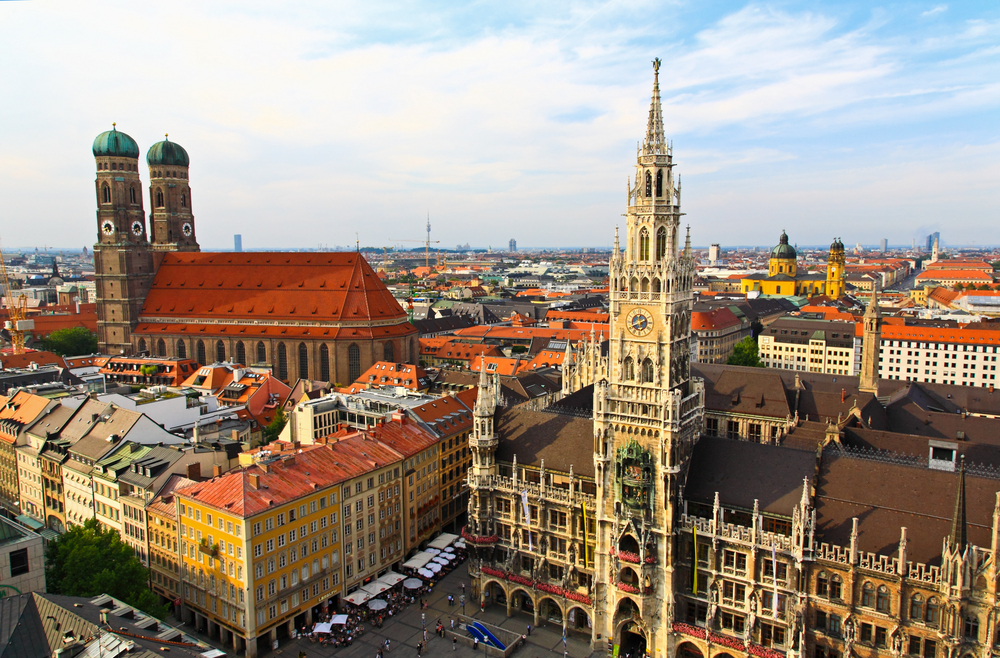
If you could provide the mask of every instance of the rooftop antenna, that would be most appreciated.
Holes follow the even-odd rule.
[[[356,248],[358,253],[360,253],[360,248],[359,235],[356,231]]]

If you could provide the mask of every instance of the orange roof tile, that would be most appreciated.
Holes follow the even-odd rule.
[[[708,311],[693,311],[691,317],[691,327],[693,331],[710,330],[717,330],[739,325],[741,320],[727,307],[721,307]]]
[[[917,276],[917,281],[926,280],[945,280],[966,281],[973,280],[988,283],[994,282],[992,276],[981,271],[977,270],[955,270],[935,269],[937,270],[924,271]]]
[[[348,387],[347,392],[356,393],[374,386],[387,386],[400,387],[416,391],[426,390],[431,384],[427,371],[417,366],[409,364],[380,361],[374,364],[357,379],[355,383]]]

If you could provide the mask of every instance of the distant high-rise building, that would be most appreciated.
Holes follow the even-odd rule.
[[[241,234],[234,234],[234,252],[242,252],[242,238]]]
[[[717,242],[710,245],[708,257],[710,265],[714,266],[718,264],[719,257],[720,253],[720,246]]]
[[[509,251],[513,253],[517,253],[517,243],[515,239],[510,239],[509,244]]]
[[[881,239],[881,252],[886,254],[887,250],[887,240],[888,239],[885,238]]]
[[[926,241],[926,251],[932,251],[933,247],[935,241],[940,239],[940,232],[934,232],[927,236]]]

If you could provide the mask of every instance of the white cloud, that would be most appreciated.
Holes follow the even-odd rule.
[[[930,9],[921,13],[921,17],[927,17],[943,13],[948,10],[948,5],[944,4],[939,4]]]
[[[0,121],[10,129],[0,148],[0,191],[15,222],[4,222],[4,241],[12,245],[59,241],[73,247],[94,242],[91,140],[114,119],[146,149],[166,131],[191,153],[194,207],[204,245],[228,246],[232,232],[242,232],[247,247],[352,244],[356,230],[364,243],[419,236],[427,209],[442,243],[500,244],[515,236],[521,244],[609,244],[622,207],[624,183],[634,164],[632,145],[644,133],[653,55],[661,55],[665,117],[685,181],[685,199],[713,213],[716,231],[738,230],[743,204],[731,196],[750,173],[765,169],[774,176],[755,189],[775,191],[773,201],[807,203],[810,194],[788,196],[797,184],[813,190],[817,204],[827,203],[827,193],[800,178],[827,165],[804,151],[853,147],[851,131],[996,110],[1000,93],[990,74],[998,55],[990,41],[997,25],[974,20],[909,40],[880,33],[888,18],[853,28],[833,14],[776,10],[755,4],[687,30],[679,12],[656,4],[558,3],[547,7],[387,5],[351,2],[332,10],[323,2],[276,9],[267,3],[188,3],[161,5],[110,2],[99,13],[79,3],[2,3],[0,93],[16,102],[0,104]],[[875,181],[879,165],[892,172],[900,156],[860,149]],[[906,190],[890,185],[884,203],[909,204]]]

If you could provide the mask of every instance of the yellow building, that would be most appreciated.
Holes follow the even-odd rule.
[[[183,608],[178,615],[187,623],[253,658],[257,655],[259,639],[269,647],[282,636],[289,636],[294,626],[310,625],[316,612],[325,611],[332,599],[341,593],[340,485],[357,477],[367,466],[361,462],[339,463],[332,451],[319,447],[291,455],[274,458],[175,491],[179,524]]]
[[[749,276],[741,280],[741,291],[745,293],[757,292],[762,295],[783,296],[803,296],[828,295],[834,299],[843,295],[844,281],[845,259],[843,243],[836,239],[832,245],[826,274],[819,272],[799,272],[796,251],[789,243],[787,234],[783,231],[779,240],[779,244],[772,249],[770,256],[767,276]]]

